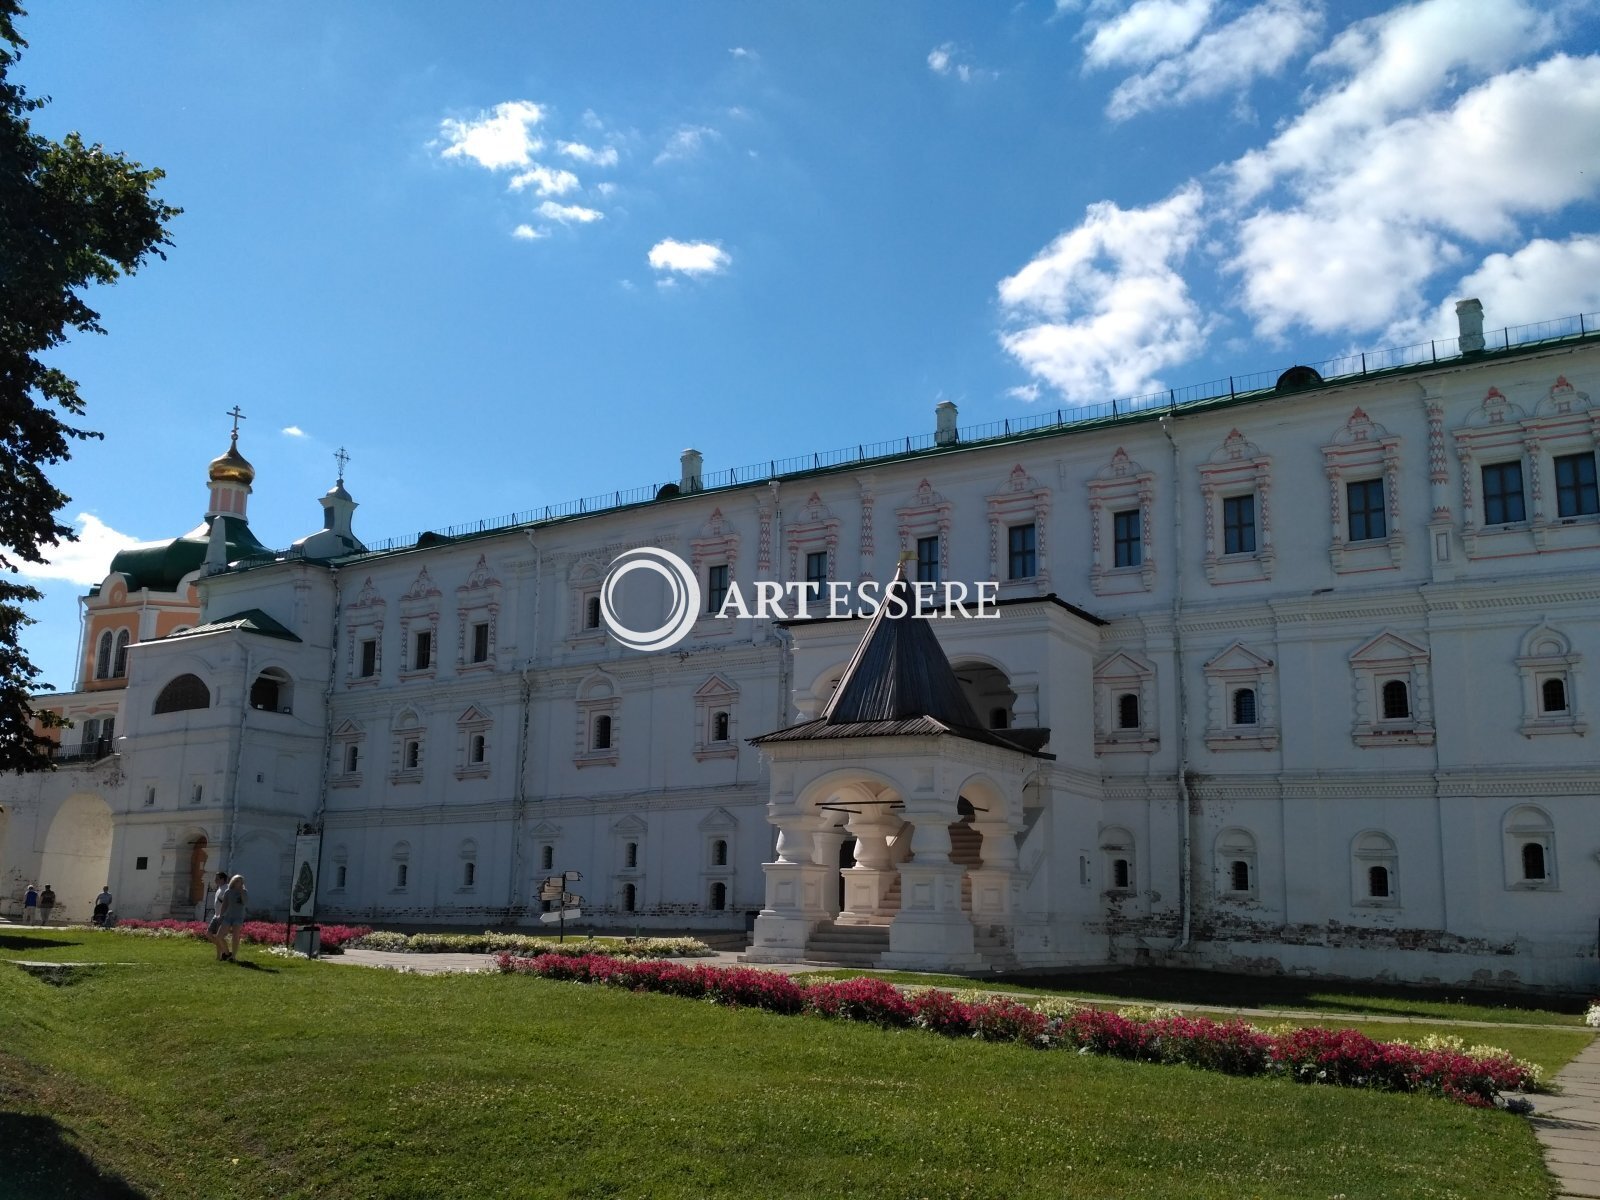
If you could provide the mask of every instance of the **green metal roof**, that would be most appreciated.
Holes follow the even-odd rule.
[[[226,551],[229,563],[271,552],[251,532],[246,521],[240,517],[223,515],[219,518],[214,517],[182,536],[168,541],[144,544],[121,551],[113,558],[110,569],[128,577],[130,591],[148,589],[161,592],[174,592],[183,577],[199,568],[205,561],[209,543],[211,520],[221,519],[224,523]]]
[[[165,640],[190,637],[234,630],[252,633],[297,642],[302,641],[283,625],[260,609],[249,609],[230,616],[214,620],[168,636]]]

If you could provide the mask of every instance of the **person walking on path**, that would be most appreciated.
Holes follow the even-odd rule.
[[[94,901],[91,923],[96,926],[104,926],[109,911],[113,900],[108,883],[97,896]]]
[[[25,891],[23,921],[24,925],[31,925],[36,923],[39,915],[38,911],[39,895],[36,885],[29,883]]]
[[[41,916],[41,922],[44,926],[49,924],[52,912],[56,904],[56,896],[51,886],[47,882],[39,898],[39,909]]]
[[[223,957],[231,961],[237,961],[237,954],[242,935],[247,897],[243,876],[235,874],[229,881],[227,888],[219,897],[218,910],[222,921],[221,929],[228,946]]]
[[[228,889],[229,878],[226,872],[218,871],[215,876],[214,887],[210,897],[211,915],[207,926],[206,937],[215,947],[217,960],[222,961],[226,956],[226,948],[222,933],[221,909],[224,895]]]

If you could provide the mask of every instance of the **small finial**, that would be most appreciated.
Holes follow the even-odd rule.
[[[334,456],[338,465],[338,483],[341,487],[344,482],[344,473],[345,467],[350,458],[345,449],[341,446]]]
[[[223,414],[233,417],[232,438],[236,443],[239,431],[238,422],[242,419],[247,419],[237,403],[232,409]]]

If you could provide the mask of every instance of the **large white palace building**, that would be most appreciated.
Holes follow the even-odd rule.
[[[86,601],[80,689],[39,699],[69,717],[56,770],[0,783],[0,903],[16,911],[26,882],[51,882],[70,918],[109,880],[121,916],[191,915],[212,870],[242,871],[263,914],[285,915],[297,832],[321,832],[317,912],[325,919],[465,925],[533,923],[544,877],[576,869],[586,918],[613,928],[753,929],[750,956],[964,969],[1143,963],[1536,987],[1593,988],[1600,912],[1600,763],[1590,719],[1600,702],[1599,340],[1589,320],[1483,337],[1481,307],[1466,301],[1460,337],[1404,362],[1374,358],[977,430],[958,429],[948,402],[926,436],[710,477],[690,450],[676,483],[373,550],[358,541],[343,478],[324,498],[321,530],[271,553],[246,524],[254,472],[235,447],[212,464],[205,522],[183,538],[122,552]],[[994,582],[994,615],[789,620],[717,616],[732,585],[889,581],[900,569],[913,581]],[[626,648],[610,634],[599,596],[613,558],[639,546],[670,550],[693,567],[704,611],[681,643],[654,654]],[[614,592],[636,629],[658,623],[663,599],[638,572]]]

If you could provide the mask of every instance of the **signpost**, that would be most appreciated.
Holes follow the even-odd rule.
[[[558,923],[560,927],[558,937],[564,944],[565,922],[568,918],[576,919],[581,916],[581,896],[568,890],[568,885],[582,880],[581,872],[569,870],[557,875],[548,876],[539,886],[539,897],[542,902],[554,902],[558,910],[541,914],[539,919],[541,923]]]

